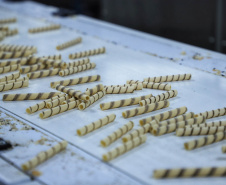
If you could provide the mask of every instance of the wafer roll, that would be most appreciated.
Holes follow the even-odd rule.
[[[48,99],[44,101],[34,105],[35,106],[30,106],[30,107],[26,109],[26,112],[29,114],[31,114],[38,111],[39,110],[40,110],[44,109],[47,105],[48,102],[52,101],[61,97],[66,96],[66,94],[62,94],[64,93],[60,94],[51,98],[52,99]]]
[[[1,45],[0,46],[0,51],[13,52],[17,51],[32,50],[35,52],[37,52],[37,48],[33,46],[29,46],[17,45],[7,44],[3,44]]]
[[[59,60],[50,59],[46,58],[42,58],[41,57],[40,62],[45,65],[50,66],[57,68],[66,68],[67,67],[67,63],[65,62],[61,62],[61,59]]]
[[[73,101],[76,101],[78,99],[74,97],[72,98],[71,98],[62,102],[62,104],[67,104]]]
[[[77,129],[77,133],[80,137],[81,136],[85,135],[89,133],[106,125],[114,121],[116,117],[116,115],[114,114],[109,114],[111,115],[107,115],[107,116],[96,121],[91,123],[91,124],[86,125],[83,127],[79,129]]]
[[[41,32],[50,31],[58,29],[62,28],[61,27],[61,25],[54,24],[52,25],[42,27],[38,27],[34,28],[28,30],[29,33],[37,33]]]
[[[184,143],[184,148],[187,150],[191,150],[205,146],[211,144],[221,141],[226,139],[226,132],[218,132],[217,134],[211,135],[195,140],[194,140]]]
[[[104,88],[106,92],[106,94],[116,94],[129,93],[133,93],[135,89],[135,87],[133,86],[129,86],[131,87],[128,86],[126,87],[108,87]]]
[[[25,57],[17,60],[13,60],[0,62],[0,67],[8,66],[13,65],[20,64],[21,65],[25,65],[27,63],[28,59],[28,58]]]
[[[184,168],[166,169],[160,169],[154,170],[153,176],[158,179],[163,178],[177,178],[200,177],[221,177],[226,176],[226,167],[205,167],[203,168]]]
[[[3,82],[12,80],[16,79],[20,77],[20,73],[18,72],[11,74],[7,76],[5,76],[2,78],[0,78],[0,82]]]
[[[217,121],[206,123],[194,125],[190,125],[193,127],[213,127],[226,126],[226,120],[222,121]]]
[[[22,74],[26,74],[27,73],[41,70],[46,68],[46,65],[40,64],[35,64],[33,65],[27,66],[20,69],[20,73]]]
[[[35,167],[52,157],[61,151],[65,149],[66,149],[67,145],[67,141],[62,141],[58,143],[49,149],[45,151],[43,151],[39,153],[33,158],[25,163],[24,162],[21,166],[24,171],[26,171],[30,170]]]
[[[154,96],[150,98],[143,100],[142,99],[139,103],[141,107],[142,106],[153,103],[169,99],[170,98],[177,96],[178,93],[177,90],[170,90],[172,91],[168,91],[165,93],[159,94],[161,95]]]
[[[105,53],[106,50],[105,47],[101,47],[103,48],[99,48],[85,51],[72,54],[69,55],[69,58],[72,59],[80,58],[89,56],[96,55],[100,54]]]
[[[96,94],[98,92],[103,90],[104,88],[105,87],[101,84],[99,84],[94,87],[90,89],[87,89],[85,93],[86,94],[90,96]]]
[[[3,96],[3,100],[6,101],[14,101],[31,100],[37,100],[48,99],[58,95],[62,93],[59,92],[46,92],[42,93],[33,93],[17,94],[4,94]]]
[[[83,110],[91,105],[95,102],[100,99],[104,96],[105,96],[106,92],[103,90],[104,91],[100,91],[95,94],[92,96],[89,97],[91,98],[87,101],[82,103],[78,106],[79,110]]]
[[[94,75],[92,76],[88,76],[72,79],[63,80],[61,81],[51,82],[50,86],[53,88],[54,88],[58,85],[67,86],[86,83],[97,81],[99,81],[101,77],[99,76],[101,75]]]
[[[196,116],[202,115],[206,117],[206,119],[211,119],[212,118],[226,115],[226,107],[218,109],[217,109],[209,111],[208,111],[201,113],[200,113],[197,115]]]
[[[154,89],[163,90],[167,90],[167,91],[171,90],[171,85],[169,84],[160,83],[148,82],[150,83],[146,82],[141,83],[143,84],[143,88]]]
[[[0,19],[0,24],[13,23],[17,21],[17,19],[15,18],[7,18],[5,19]]]
[[[95,68],[96,66],[96,64],[94,63],[87,63],[89,64],[85,64],[81,66],[73,67],[66,69],[60,71],[59,74],[61,76],[65,76],[77,73],[83,71],[84,71]]]
[[[9,27],[7,26],[0,26],[0,31],[5,31],[9,30]]]
[[[130,133],[122,137],[122,141],[125,142],[127,142],[135,138],[147,133],[147,131],[148,133],[150,129],[152,124],[158,124],[158,121],[156,120],[152,120],[154,121],[150,121],[152,122],[147,124],[143,126],[141,126],[141,127],[134,130]]]
[[[129,87],[134,86],[135,90],[142,90],[143,88],[143,87],[142,83],[139,83],[135,84],[130,84],[118,85],[104,86],[104,88],[105,88],[109,87],[107,88],[118,87],[127,87],[128,86]]]
[[[53,76],[58,74],[61,69],[57,68],[53,69],[39,71],[28,73],[27,72],[27,77],[30,79],[43,78],[41,77]]]
[[[27,80],[25,81],[14,82],[12,83],[0,85],[0,92],[9,90],[16,89],[24,87],[27,87],[29,83],[29,81]]]
[[[61,60],[61,55],[53,55],[51,56],[41,56],[43,57],[31,56],[29,57],[27,63],[29,65],[37,64],[41,62],[44,62],[49,59],[52,60],[62,61]]]
[[[102,156],[103,160],[105,161],[109,161],[127,152],[140,145],[146,141],[146,136],[144,135],[137,137],[132,140],[125,143],[108,152]]]
[[[120,128],[115,131],[111,134],[107,136],[107,137],[100,141],[101,145],[101,146],[106,147],[108,146],[115,141],[131,130],[133,128],[134,124],[131,120],[130,122],[127,123]]]
[[[83,38],[79,37],[78,38],[71,40],[57,46],[56,47],[57,50],[61,50],[75,45],[81,43],[82,39]]]
[[[41,58],[46,58],[56,60],[61,60],[62,59],[61,54],[57,54],[59,55],[54,55],[44,56]]]
[[[80,60],[68,63],[67,64],[68,67],[75,67],[86,64],[90,63],[90,59],[88,58],[83,58],[85,59],[80,59]]]
[[[23,81],[28,80],[30,80],[26,77],[22,77],[24,78],[18,78],[16,79],[3,82],[0,82],[0,85],[7,84],[15,82]]]
[[[200,116],[196,118],[192,118],[184,121],[181,121],[177,123],[173,123],[165,126],[155,127],[154,126],[153,131],[152,133],[157,136],[158,136],[169,133],[176,131],[177,128],[183,128],[187,125],[199,124],[205,122],[205,120],[206,120],[204,116]]]
[[[139,120],[140,125],[142,126],[146,124],[151,122],[151,121],[155,119],[160,121],[167,120],[167,119],[175,117],[183,114],[187,111],[187,107],[184,106],[184,107],[177,108],[172,110],[168,111],[152,116],[148,117],[144,119]]]
[[[14,29],[10,29],[6,31],[4,31],[4,34],[6,37],[11,36],[18,34],[18,29],[16,28]]]
[[[68,96],[65,96],[61,97],[57,99],[50,102],[48,102],[46,107],[50,109],[51,108],[55,107],[62,104],[62,102],[67,100],[68,98]]]
[[[78,107],[78,106],[81,102],[81,100],[78,100],[71,102],[67,104],[60,105],[50,109],[44,111],[39,114],[39,117],[43,119],[53,116],[60,113],[65,112],[67,111],[75,108]]]
[[[142,83],[143,85],[143,81],[135,80],[137,81],[133,80],[127,80],[126,83],[129,84],[133,84]]]
[[[0,74],[6,73],[9,72],[16,71],[20,69],[20,64],[17,64],[13,65],[3,67],[0,67]]]
[[[57,85],[56,88],[56,90],[63,92],[72,96],[73,97],[84,100],[89,100],[90,97],[87,95],[83,93],[80,92],[82,91],[77,91],[73,89],[65,87],[66,86]]]
[[[191,74],[179,74],[177,75],[170,75],[164,76],[154,77],[144,78],[144,81],[149,82],[158,82],[156,83],[162,82],[166,82],[177,81],[190,80],[191,78]]]
[[[139,103],[139,101],[144,99],[149,98],[153,95],[151,94],[143,96],[142,96],[126,99],[119,100],[117,101],[113,101],[105,103],[101,103],[100,106],[101,110],[105,110],[110,109],[122,107],[133,105],[135,105]]]
[[[9,52],[0,52],[0,59],[4,59],[17,58],[26,57],[34,53],[30,50],[26,50],[24,51]]]
[[[169,102],[168,100],[164,100],[166,101],[155,102],[157,103],[150,104],[140,107],[133,109],[132,109],[122,112],[122,116],[125,118],[127,118],[135,116],[146,113],[157,110],[168,107],[170,103]]]
[[[226,146],[222,146],[222,153],[226,153]]]

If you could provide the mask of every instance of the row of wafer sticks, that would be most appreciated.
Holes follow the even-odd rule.
[[[15,18],[6,18],[4,19],[0,19],[0,41],[4,40],[6,38],[4,37],[12,36],[18,34],[18,30],[17,28],[13,29],[10,29],[8,25],[6,25],[4,24],[14,23],[18,20]]]

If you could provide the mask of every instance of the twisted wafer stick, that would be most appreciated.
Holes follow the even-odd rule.
[[[0,52],[0,59],[4,59],[17,58],[26,57],[34,53],[32,52],[34,51],[29,50],[25,50],[25,51],[8,52]]]
[[[59,92],[45,92],[41,93],[33,93],[17,94],[4,94],[3,96],[3,100],[6,101],[13,101],[30,100],[37,100],[48,99],[58,95],[62,93]]]
[[[117,101],[113,101],[105,103],[101,103],[100,106],[101,110],[105,110],[110,109],[121,107],[133,105],[135,105],[139,103],[139,101],[150,97],[153,95],[151,94],[143,96],[142,96],[126,99],[119,100]]]
[[[80,65],[82,66],[73,67],[66,69],[60,71],[59,74],[61,76],[66,76],[72,74],[78,73],[79,72],[84,71],[95,68],[96,66],[96,64],[94,63],[87,63],[89,64]]]
[[[90,96],[97,93],[98,92],[103,90],[104,88],[105,87],[101,84],[99,84],[94,87],[90,89],[87,89],[85,93],[86,94]]]
[[[87,95],[83,93],[80,92],[82,91],[77,91],[73,89],[65,87],[66,86],[57,85],[56,88],[56,90],[63,92],[72,96],[73,97],[84,100],[89,100],[90,97]]]
[[[118,85],[104,86],[104,88],[105,88],[109,87],[107,88],[118,87],[127,87],[128,86],[129,87],[134,86],[135,90],[142,90],[143,88],[143,87],[142,83],[139,83],[135,84],[130,84]]]
[[[136,137],[140,136],[147,133],[150,129],[152,124],[158,124],[158,121],[156,120],[151,121],[150,123],[146,124],[145,125],[140,127],[140,128],[134,130],[130,133],[122,137],[122,141],[125,142],[127,142],[135,138]]]
[[[91,98],[87,101],[82,103],[78,106],[79,110],[83,110],[91,105],[95,102],[100,99],[104,96],[105,96],[106,92],[104,91],[100,91],[98,92],[92,96],[89,97]]]
[[[67,104],[73,101],[77,100],[77,99],[73,97],[74,98],[71,98],[67,100],[62,102],[61,104]]]
[[[6,31],[4,31],[4,35],[7,37],[8,36],[12,36],[18,34],[18,29],[14,28],[16,29],[10,29]]]
[[[46,58],[56,60],[61,60],[62,56],[61,58],[61,54],[57,55],[54,55],[44,56],[41,58]]]
[[[226,153],[226,146],[222,146],[222,153]]]
[[[58,29],[62,28],[61,27],[61,25],[59,25],[55,24],[54,26],[54,24],[52,25],[42,27],[38,27],[34,28],[28,30],[29,33],[37,33],[41,32],[50,31]]]
[[[0,26],[0,31],[5,31],[9,30],[9,27],[7,26]]]
[[[162,101],[150,104],[140,107],[133,109],[132,109],[122,112],[122,116],[125,118],[127,118],[135,116],[146,113],[150,112],[164,108],[168,107],[170,104],[168,100],[164,100],[166,101]]]
[[[50,66],[57,68],[66,68],[67,66],[66,62],[61,62],[61,59],[59,60],[50,59],[46,58],[42,58],[41,57],[40,62],[45,65]]]
[[[97,81],[99,81],[101,77],[99,76],[101,75],[95,75],[91,76],[87,76],[73,79],[62,80],[62,81],[51,82],[50,86],[53,88],[54,88],[58,85],[68,86],[73,85],[87,83]]]
[[[41,64],[36,64],[28,66],[27,66],[20,69],[20,73],[22,74],[26,74],[27,73],[36,71],[41,70],[46,68],[48,66]]]
[[[221,177],[226,176],[226,167],[204,167],[202,168],[184,168],[166,169],[160,169],[154,170],[153,176],[158,179],[163,178],[174,178],[195,177],[215,177],[219,176]]]
[[[0,85],[7,84],[20,81],[30,80],[26,77],[22,77],[24,78],[18,78],[16,79],[3,82],[0,82]]]
[[[137,137],[132,140],[125,143],[103,155],[102,157],[104,161],[109,161],[125,153],[130,150],[131,150],[136,147],[140,145],[146,141],[146,135],[142,135],[142,136]]]
[[[158,82],[156,83],[162,82],[166,82],[177,81],[190,80],[191,78],[191,74],[179,74],[177,75],[170,75],[164,76],[154,77],[144,78],[144,81],[149,82]]]
[[[48,102],[52,101],[61,97],[66,96],[66,94],[62,94],[64,93],[60,94],[56,96],[53,97],[53,98],[45,100],[45,101],[39,103],[34,105],[35,106],[30,106],[30,107],[26,109],[26,112],[29,114],[36,112],[39,110],[40,110],[46,107]]]
[[[179,108],[178,108],[168,111],[152,116],[146,118],[141,120],[139,120],[140,125],[142,126],[150,122],[155,119],[161,121],[166,120],[170,118],[176,117],[176,116],[184,114],[187,110],[187,107],[181,107]]]
[[[154,89],[163,90],[167,90],[167,91],[171,90],[171,85],[169,84],[160,83],[148,82],[150,83],[146,82],[141,83],[143,84],[143,88]]]
[[[29,83],[29,81],[27,80],[23,81],[15,82],[12,83],[0,85],[0,92],[9,90],[16,89],[24,87],[27,87]]]
[[[53,76],[58,74],[61,69],[59,68],[54,68],[56,69],[52,69],[39,71],[28,73],[27,72],[27,77],[30,79],[43,78],[41,77]]]
[[[16,79],[20,77],[20,73],[18,72],[11,74],[2,78],[0,78],[0,82],[3,82],[12,80]]]
[[[115,131],[111,134],[107,136],[107,137],[100,141],[100,144],[104,147],[106,147],[113,143],[115,141],[128,132],[133,128],[134,124],[131,120],[130,122],[129,122],[125,124],[120,128]]]
[[[103,48],[92,49],[94,50],[89,50],[85,51],[72,54],[69,55],[69,58],[72,59],[80,58],[89,56],[96,55],[100,54],[105,53],[106,50],[105,47],[101,47]]]
[[[57,99],[47,103],[46,107],[50,109],[51,108],[55,107],[61,104],[62,104],[63,101],[68,100],[68,96],[64,96],[62,97],[61,97]]]
[[[80,59],[80,60],[68,63],[66,64],[70,67],[75,67],[86,64],[90,63],[90,59],[88,58],[83,58],[85,59]]]
[[[211,135],[195,140],[194,140],[184,143],[184,148],[187,150],[191,150],[205,146],[211,144],[221,141],[226,139],[226,132],[218,132],[217,134]]]
[[[107,87],[103,89],[106,91],[106,94],[116,94],[129,93],[133,93],[135,89],[135,87],[133,86],[129,86],[131,87],[128,86],[126,87]]]
[[[200,113],[195,116],[197,116],[202,115],[206,117],[206,119],[211,119],[212,118],[226,115],[226,107],[222,108],[213,110]]]
[[[56,47],[57,50],[61,50],[75,45],[81,43],[82,39],[83,38],[79,37],[78,38],[71,40],[57,46]]]
[[[9,72],[16,71],[20,69],[20,64],[17,64],[13,65],[3,67],[0,67],[0,74],[6,73]]]
[[[217,121],[206,123],[194,125],[191,125],[191,127],[213,127],[226,126],[226,120],[222,121]]]
[[[174,123],[164,126],[153,127],[152,133],[157,136],[158,136],[169,133],[176,131],[177,128],[183,128],[187,125],[199,124],[205,122],[205,120],[206,120],[204,116],[200,116],[196,118],[191,118],[187,120],[178,122],[179,123]]]
[[[217,134],[215,133],[226,131],[226,126],[222,126],[218,127],[195,127],[191,128],[187,127],[183,128],[180,128],[176,130],[176,135],[179,136],[189,136],[204,135],[208,135]]]
[[[25,65],[27,63],[28,59],[27,57],[25,58],[26,57],[16,60],[4,61],[0,63],[0,67],[2,67],[12,65],[20,64],[21,65]]]
[[[0,45],[0,50],[3,51],[12,52],[19,51],[30,50],[34,50],[32,51],[37,52],[37,48],[33,46],[16,45],[7,44],[4,44]]]
[[[45,151],[43,151],[39,153],[33,158],[25,163],[24,162],[21,166],[24,171],[26,171],[30,170],[35,167],[52,157],[61,151],[65,149],[66,149],[67,145],[67,141],[62,141],[58,143],[49,149]]]
[[[83,136],[89,133],[106,125],[114,121],[116,117],[116,115],[115,114],[111,114],[109,115],[108,115],[96,121],[91,123],[92,124],[84,125],[86,126],[79,128],[81,129],[77,129],[77,133],[79,136]]]
[[[0,19],[0,24],[13,23],[17,21],[17,19],[15,18],[7,18],[5,19]]]
[[[37,64],[46,60],[46,59],[49,60],[47,59],[57,60],[61,61],[61,55],[53,55],[51,56],[41,56],[43,57],[31,56],[29,57],[27,63],[29,65]]]
[[[159,94],[161,95],[154,96],[150,98],[143,100],[142,99],[139,103],[141,107],[142,106],[153,103],[158,102],[164,100],[166,100],[173,97],[177,96],[178,93],[177,90],[170,90],[172,91],[168,91],[165,93]]]

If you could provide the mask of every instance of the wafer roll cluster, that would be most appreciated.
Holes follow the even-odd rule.
[[[103,48],[92,49],[94,50],[89,50],[85,51],[72,54],[69,55],[69,58],[72,59],[80,58],[89,56],[96,55],[100,54],[105,53],[106,50],[105,47],[101,47]]]
[[[62,27],[59,25],[54,25],[53,23],[53,25],[41,27],[33,28],[28,30],[29,33],[36,33],[48,31],[59,29]]]
[[[144,78],[144,81],[149,82],[158,82],[156,83],[162,82],[166,82],[177,81],[190,80],[191,78],[191,74],[179,74],[177,75],[170,75],[164,76],[154,77]]]
[[[75,45],[81,43],[82,39],[83,38],[79,37],[78,38],[71,40],[57,46],[56,47],[57,50],[61,50]]]
[[[64,96],[62,97],[61,97],[52,101],[48,102],[46,106],[46,107],[50,109],[51,108],[58,106],[58,105],[63,104],[61,103],[67,100],[68,100],[68,96]]]

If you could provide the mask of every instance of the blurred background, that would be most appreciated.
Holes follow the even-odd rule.
[[[208,49],[224,53],[226,53],[226,24],[222,24],[226,19],[226,2],[223,0],[183,0],[185,1],[177,0],[105,0],[35,0],[41,3],[55,6],[60,8],[59,14],[65,16],[73,14],[82,14],[109,22],[124,26],[159,36],[186,43]]]

